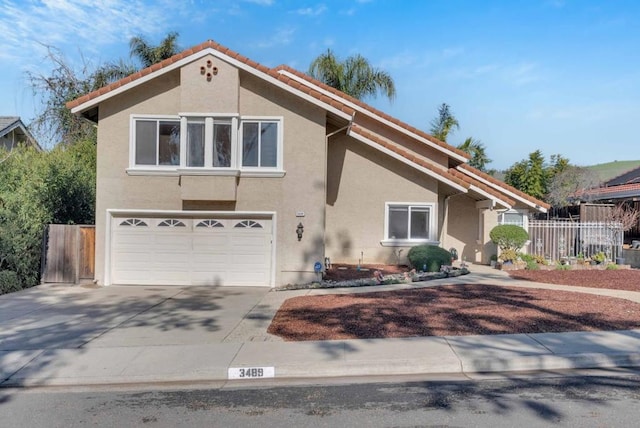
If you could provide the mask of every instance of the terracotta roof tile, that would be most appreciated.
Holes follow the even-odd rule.
[[[426,139],[439,146],[455,153],[465,158],[470,159],[470,155],[467,153],[439,140],[432,136],[422,131],[367,104],[319,81],[297,70],[285,65],[281,65],[273,69],[275,71],[286,71],[313,84],[322,88],[323,90],[328,91],[376,115],[385,119],[390,122]]]
[[[408,151],[377,136],[365,130],[356,124],[352,124],[351,131],[368,139],[390,150],[415,163],[437,174],[446,179],[455,183],[463,188],[468,189],[469,187],[468,183],[458,177],[451,174],[445,169],[436,167],[436,166],[417,157]]]
[[[543,201],[537,199],[487,174],[467,164],[462,164],[458,166],[472,173],[481,177],[486,180],[507,190],[519,196],[524,199],[548,210],[551,206]]]
[[[481,182],[461,172],[455,168],[450,168],[449,171],[451,174],[468,183],[474,186],[491,195],[497,199],[504,202],[510,206],[514,206],[516,202],[505,195],[501,193]]]

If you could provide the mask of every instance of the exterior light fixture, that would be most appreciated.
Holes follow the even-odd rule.
[[[298,240],[299,241],[301,241],[304,230],[304,227],[302,223],[299,223],[296,229]]]

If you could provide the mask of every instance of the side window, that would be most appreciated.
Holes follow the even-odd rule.
[[[274,168],[278,166],[278,156],[279,122],[275,121],[243,121],[242,126],[242,167],[261,167]]]
[[[177,120],[156,120],[138,119],[134,121],[135,130],[134,134],[135,138],[134,144],[135,148],[135,165],[170,166],[176,166],[180,165],[180,122]]]
[[[385,240],[394,241],[406,240],[409,241],[418,241],[433,240],[435,232],[435,208],[433,204],[417,205],[419,204],[402,204],[388,203],[386,206]]]

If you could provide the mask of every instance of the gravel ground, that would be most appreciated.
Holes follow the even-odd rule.
[[[609,330],[640,329],[640,304],[622,299],[574,292],[487,285],[468,284],[439,286],[427,288],[368,293],[296,297],[286,301],[275,316],[267,331],[290,341],[383,338],[396,337],[463,335]],[[535,280],[541,282],[591,287],[612,288],[640,291],[640,270],[611,270],[607,271],[520,271],[510,273],[514,278]]]

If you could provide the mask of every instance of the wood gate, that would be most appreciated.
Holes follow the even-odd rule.
[[[44,239],[42,274],[42,283],[75,283],[90,282],[94,280],[95,233],[95,225],[68,225],[50,224],[47,229]]]

